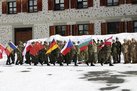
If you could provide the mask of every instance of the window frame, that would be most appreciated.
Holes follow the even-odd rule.
[[[118,1],[116,4],[115,0],[111,0],[111,3],[108,3],[108,0],[107,1],[106,6],[109,6],[107,7],[112,6],[118,6],[119,4],[119,0]]]
[[[54,0],[54,10],[56,11],[60,11],[65,10],[65,1],[63,0],[63,4],[61,1],[62,0],[59,0],[59,3],[56,3],[56,0]],[[61,5],[64,5],[64,7],[61,7]],[[57,7],[58,4],[58,9]]]
[[[119,22],[108,22],[107,25],[107,34],[114,34],[118,33],[119,27]],[[116,29],[114,30],[116,31],[112,31],[112,29]],[[115,28],[114,27],[113,23],[114,25],[115,23]],[[111,26],[111,30],[110,28]],[[113,25],[110,25],[111,24]]]
[[[57,34],[61,35],[64,36],[65,36],[66,33],[66,25],[56,25],[55,28],[55,34]],[[57,27],[60,27],[60,29],[58,30],[57,29]],[[65,28],[64,27],[65,30],[63,30],[63,28],[64,26]],[[58,32],[56,31],[60,31],[58,33],[56,33]]]
[[[8,6],[8,12],[6,13],[11,14],[17,14],[17,2],[15,1],[9,1],[7,2]],[[12,6],[10,8],[10,4],[11,2]],[[14,6],[15,3],[16,6]],[[9,10],[12,9],[11,11]],[[15,8],[15,12],[14,10]]]
[[[28,0],[28,11],[29,13],[33,13],[38,12],[38,5],[37,0],[32,0]],[[30,5],[30,1],[32,1],[32,5]],[[34,4],[35,2],[36,1],[36,5]],[[36,10],[35,8],[36,6]],[[31,8],[33,9],[30,9]]]
[[[85,1],[85,0],[80,1],[82,2],[79,1],[77,0],[77,9],[87,9],[88,7],[88,0]],[[87,2],[87,5],[84,5],[84,2]],[[82,5],[80,8],[79,6],[80,2]],[[84,6],[85,6],[85,7],[84,8]]]
[[[89,29],[88,25],[90,24],[78,24],[78,35],[86,35],[90,33],[88,31]],[[81,31],[79,28],[79,26],[82,26],[83,28]],[[85,26],[87,26],[87,29],[84,29]],[[82,31],[82,33],[79,32]]]
[[[137,4],[137,0],[132,0],[132,4]]]
[[[137,23],[137,19],[136,21],[133,21],[133,31],[135,32],[137,32],[137,27],[136,25],[135,27],[135,23]],[[136,30],[136,31],[135,31],[135,30]]]

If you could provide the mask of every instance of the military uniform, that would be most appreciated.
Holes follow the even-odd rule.
[[[113,63],[118,63],[118,54],[117,47],[117,43],[115,42],[113,42],[111,50],[113,52],[111,53],[113,58]]]
[[[119,64],[121,61],[121,49],[122,45],[121,44],[119,40],[118,42],[118,38],[116,38],[116,42],[117,50],[117,55],[116,56],[118,57],[116,57]]]
[[[132,40],[131,47],[131,57],[132,63],[137,63],[137,56],[136,58],[137,53],[136,55],[137,52],[136,49],[137,51],[136,47],[137,49],[137,44],[135,40]]]
[[[122,44],[122,50],[124,57],[124,63],[129,63],[129,62],[128,55],[129,57],[128,52],[128,45],[126,41]]]
[[[23,63],[23,57],[22,52],[23,54],[24,47],[23,43],[20,41],[16,51],[17,51],[17,56],[16,65],[20,64],[21,66]]]

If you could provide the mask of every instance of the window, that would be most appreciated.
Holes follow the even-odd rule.
[[[38,11],[37,6],[37,0],[29,0],[29,1],[28,5],[29,3],[28,8],[28,12],[32,13],[33,12],[37,12]]]
[[[66,28],[66,26],[64,25],[60,26],[56,26],[55,29],[55,34],[61,34],[59,35],[65,36]]]
[[[55,10],[64,10],[64,0],[55,0]]]
[[[86,0],[77,0],[77,8],[80,9],[84,8],[88,8],[88,1]]]
[[[88,34],[88,24],[81,24],[83,25],[78,25],[78,35],[84,35]]]
[[[119,4],[119,0],[107,0],[107,6],[117,6]]]
[[[117,32],[119,29],[119,23],[117,22],[109,22],[111,23],[107,23],[107,33],[109,34],[113,34],[117,33]]]
[[[133,5],[134,4],[137,4],[137,0],[132,0]]]
[[[135,32],[137,32],[137,21],[134,21],[133,30]]]
[[[17,12],[16,5],[16,1],[11,1],[9,2],[8,3],[8,14],[16,14]]]

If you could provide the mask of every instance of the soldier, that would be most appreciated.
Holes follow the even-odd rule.
[[[17,56],[16,65],[20,64],[21,66],[23,63],[23,55],[22,55],[24,48],[23,42],[21,41],[19,41],[19,43],[17,47],[17,51],[16,49],[17,52]]]
[[[89,66],[88,62],[89,62],[88,58],[89,60],[88,53],[88,46],[87,49],[81,51],[81,54],[82,58],[87,65],[88,66]],[[92,62],[91,61],[91,63],[92,63]]]
[[[118,55],[117,51],[118,53],[117,48],[117,44],[114,39],[113,41],[112,39],[113,44],[112,42],[112,49],[111,47],[112,54],[111,52],[113,59],[113,63],[118,63]]]
[[[91,64],[91,66],[95,66],[93,63],[95,62],[96,58],[95,59],[95,54],[93,53],[97,53],[97,45],[96,48],[94,43],[91,44],[89,44],[88,47],[88,62],[90,62]],[[88,64],[87,63],[87,65],[88,65]]]
[[[107,62],[109,63],[109,66],[113,66],[113,64],[111,62],[111,44],[107,44],[106,39],[104,44],[106,45],[103,47],[103,49],[105,57],[105,58],[104,62],[100,64],[103,65],[103,63]]]
[[[121,61],[121,43],[117,37],[116,39],[117,51],[117,57],[116,57],[118,61],[119,64]]]
[[[131,54],[132,56],[131,49],[131,40],[128,40],[127,44],[128,42],[128,62],[131,63]]]
[[[48,59],[48,54],[46,54],[46,53],[48,49],[48,44],[45,40],[43,45],[44,47],[43,52],[44,50],[43,59],[43,63],[46,64],[48,65],[46,66],[50,66]]]
[[[70,54],[71,52],[71,57],[73,61],[75,66],[79,66],[77,64],[77,56],[78,58],[77,50],[76,46],[77,47],[75,44],[75,43],[73,43],[74,45],[73,49],[72,47]]]
[[[104,44],[103,40],[100,40],[100,43],[97,44],[98,46],[97,50],[98,48],[98,63],[101,63],[101,60],[103,60],[103,54],[102,56],[103,50],[104,49],[102,49]]]
[[[137,48],[136,50],[137,47],[136,40],[132,38],[131,47],[131,57],[132,63],[137,63],[137,58],[136,60],[137,57],[136,56],[137,50],[136,52]]]
[[[124,56],[124,61],[125,65],[127,63],[129,63],[128,55],[129,57],[128,52],[128,44],[126,39],[124,39],[124,43],[122,45],[122,52]]]
[[[26,60],[25,63],[29,64],[30,65],[31,65],[31,61],[30,50],[32,46],[30,45],[29,44],[26,48],[26,52],[25,56]]]

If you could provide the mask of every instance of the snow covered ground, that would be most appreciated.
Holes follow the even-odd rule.
[[[86,64],[81,64],[80,63],[78,67],[73,66],[73,64],[69,65],[71,66],[67,66],[65,65],[60,67],[59,65],[53,66],[40,65],[36,66],[30,65],[25,64],[21,66],[19,65],[5,65],[6,60],[6,56],[4,56],[4,58],[0,60],[0,91],[137,91],[137,64],[123,64],[123,60],[121,64],[115,64],[115,65],[111,67],[107,65],[101,66],[100,64],[96,64],[96,67],[86,66]],[[133,33],[129,34],[127,33],[123,33],[125,34],[118,34],[114,35],[113,36],[114,40],[117,36],[119,38],[122,43],[124,39],[128,39],[135,38],[137,41],[137,33]],[[90,36],[82,36],[84,37],[79,36],[75,37],[71,36],[69,36],[69,40],[70,39],[74,41],[78,41],[84,38],[87,38],[92,36]],[[94,39],[101,39],[108,38],[113,35],[106,35],[102,36],[100,35],[96,35],[98,36],[93,36],[91,37]],[[60,40],[67,40],[68,38],[56,35],[58,36],[53,36],[49,39],[51,40],[54,38]],[[45,41],[45,39],[42,40]],[[35,40],[30,40],[33,41]]]
[[[78,68],[72,65],[68,66],[65,65],[60,67],[58,64],[55,66],[48,66],[44,65],[42,66],[40,65],[36,66],[30,65],[25,64],[21,66],[19,65],[5,65],[6,56],[4,56],[4,58],[0,60],[0,91],[136,91],[137,87],[137,64],[115,64],[115,65],[111,67],[106,64],[107,65],[101,66],[100,64],[96,64],[96,67],[86,66],[86,64],[79,64]]]

